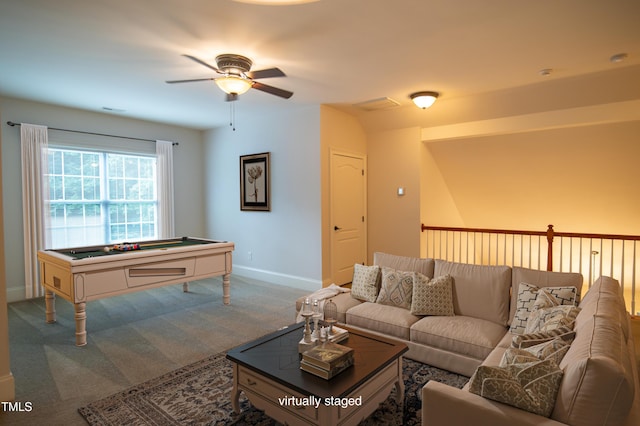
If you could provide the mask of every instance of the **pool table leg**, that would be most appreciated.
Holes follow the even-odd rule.
[[[223,302],[226,306],[230,304],[230,273],[228,273],[223,275]]]
[[[46,323],[56,323],[55,297],[55,293],[50,290],[45,290],[45,307]]]
[[[75,311],[76,335],[76,346],[83,346],[87,344],[86,334],[86,303],[83,302],[74,304]]]

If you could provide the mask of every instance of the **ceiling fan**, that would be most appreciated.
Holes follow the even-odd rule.
[[[230,101],[236,101],[239,95],[244,93],[251,88],[255,89],[287,99],[291,97],[294,93],[289,91],[261,83],[254,80],[263,78],[282,77],[287,76],[278,68],[272,68],[255,71],[250,71],[253,62],[248,58],[244,56],[235,54],[221,54],[215,58],[217,67],[215,67],[196,57],[189,55],[182,55],[222,75],[217,77],[183,80],[177,80],[165,81],[170,84],[190,82],[207,81],[213,80],[227,95],[225,100]]]

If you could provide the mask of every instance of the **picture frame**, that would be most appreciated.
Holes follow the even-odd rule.
[[[240,209],[243,211],[270,211],[270,152],[240,156]]]

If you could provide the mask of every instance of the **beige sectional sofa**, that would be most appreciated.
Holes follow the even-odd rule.
[[[597,425],[640,425],[640,388],[635,360],[633,337],[619,284],[611,278],[601,277],[581,299],[582,275],[573,273],[549,272],[516,267],[471,265],[440,260],[411,258],[376,252],[373,265],[400,271],[416,271],[430,278],[449,275],[451,279],[454,315],[413,315],[409,309],[356,299],[349,293],[337,294],[332,300],[338,307],[339,320],[347,325],[403,340],[410,349],[404,356],[450,371],[472,377],[479,366],[498,366],[514,337],[509,326],[518,319],[518,289],[521,282],[538,287],[574,287],[580,310],[575,320],[575,337],[559,365],[562,377],[552,413],[548,418],[471,392],[468,385],[461,390],[431,380],[422,390],[422,424],[427,426],[462,424],[489,425],[542,425],[546,424]]]

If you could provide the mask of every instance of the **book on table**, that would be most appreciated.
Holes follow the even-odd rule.
[[[353,363],[353,349],[337,343],[331,342],[325,342],[302,353],[302,360],[309,364],[314,365],[322,369],[329,371],[342,365],[349,362]]]
[[[330,370],[323,369],[304,360],[305,359],[301,360],[300,365],[301,370],[305,371],[325,379],[330,379],[345,370],[353,364],[353,358],[347,358],[341,363],[335,366]]]

